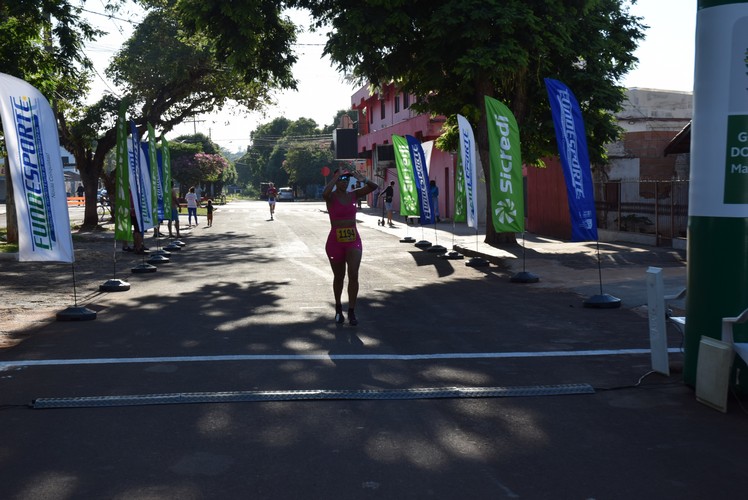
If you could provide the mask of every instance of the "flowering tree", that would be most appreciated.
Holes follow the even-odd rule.
[[[175,159],[172,169],[173,178],[183,186],[195,186],[204,183],[209,183],[221,181],[224,173],[231,167],[227,159],[218,154],[197,153],[190,156],[185,156]]]

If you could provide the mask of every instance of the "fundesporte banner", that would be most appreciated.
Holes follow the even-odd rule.
[[[595,206],[589,157],[584,125],[579,105],[574,95],[566,85],[556,80],[544,78],[550,102],[560,158],[565,176],[572,229],[571,241],[596,241],[598,238]]]
[[[16,208],[19,236],[18,261],[74,262],[74,256],[62,162],[56,119],[47,99],[34,87],[25,81],[7,74],[0,73],[0,109]]]
[[[138,227],[138,232],[143,233],[154,226],[152,215],[151,202],[151,191],[150,178],[147,161],[144,149],[139,139],[135,123],[131,120],[130,124],[131,134],[128,143],[130,193]]]
[[[434,212],[431,205],[431,201],[429,181],[427,170],[427,161],[425,153],[420,142],[414,136],[406,135],[406,139],[410,152],[413,168],[413,172],[416,185],[416,189],[420,211],[420,217],[419,221],[421,225],[433,224],[435,220]]]
[[[460,150],[460,158],[463,168],[463,173],[465,185],[466,211],[466,218],[468,227],[478,228],[477,205],[477,171],[476,144],[472,128],[470,124],[464,116],[457,114],[459,132]]]
[[[156,136],[154,127],[150,123],[147,125],[148,131],[148,155],[149,171],[151,183],[152,219],[156,222],[160,220],[164,220],[163,199],[163,193],[161,179],[160,175],[159,156],[156,145]]]

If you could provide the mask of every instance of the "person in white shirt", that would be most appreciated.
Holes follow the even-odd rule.
[[[190,187],[188,192],[185,196],[185,200],[187,204],[188,218],[188,227],[192,227],[191,221],[193,215],[195,220],[195,226],[199,225],[198,224],[197,217],[197,211],[198,201],[197,196],[195,192],[195,187]]]

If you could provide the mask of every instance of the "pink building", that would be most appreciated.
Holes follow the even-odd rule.
[[[398,181],[391,135],[410,135],[422,142],[432,141],[441,135],[441,129],[444,117],[431,118],[428,114],[419,114],[410,107],[418,100],[415,96],[403,93],[392,84],[384,85],[381,92],[370,95],[368,86],[362,88],[352,96],[352,109],[359,112],[357,151],[359,158],[365,159],[369,175],[383,187],[388,186],[394,179],[397,189]],[[452,217],[456,158],[452,154],[440,151],[433,147],[428,175],[430,180],[434,180],[439,190],[439,213],[442,219]],[[399,194],[396,188],[394,202],[395,211],[399,206]]]

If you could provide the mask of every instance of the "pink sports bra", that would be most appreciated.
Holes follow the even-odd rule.
[[[344,220],[356,220],[356,211],[355,196],[351,196],[351,202],[346,204],[341,203],[336,196],[332,196],[330,202],[327,204],[329,217],[331,221]]]

